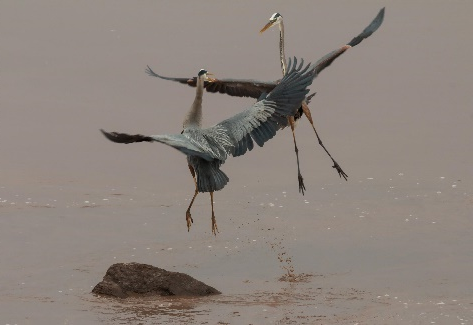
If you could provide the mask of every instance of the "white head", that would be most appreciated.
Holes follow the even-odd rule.
[[[199,78],[200,77],[203,76],[205,78],[208,73],[208,71],[204,69],[200,69],[198,73]]]
[[[207,76],[213,75],[213,74],[209,72],[205,69],[200,69],[198,73],[198,77],[196,78],[201,78],[205,81],[211,81],[212,79]]]
[[[278,25],[279,25],[282,21],[283,16],[278,13],[274,13],[270,18],[268,23],[260,30],[260,33],[262,33],[269,28],[273,26]]]

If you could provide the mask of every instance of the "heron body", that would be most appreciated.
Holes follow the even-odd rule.
[[[282,80],[270,81],[264,81],[249,79],[225,79],[209,78],[204,81],[203,87],[207,92],[227,94],[231,96],[246,97],[250,97],[258,99],[266,93],[270,93]],[[384,19],[384,8],[382,8],[372,22],[358,35],[349,42],[341,47],[330,52],[318,60],[310,69],[314,71],[313,76],[315,79],[320,72],[332,64],[332,62],[350,48],[355,46],[365,39],[372,35],[381,25]],[[291,126],[296,154],[299,186],[299,191],[304,194],[305,187],[300,170],[298,152],[294,130],[295,125],[294,121],[303,115],[307,117],[313,128],[319,143],[331,159],[334,165],[332,167],[336,169],[340,177],[342,177],[346,180],[348,176],[334,159],[325,147],[316,130],[314,124],[308,104],[313,94],[301,101],[298,108],[293,115],[289,116],[287,125]],[[260,32],[262,32],[273,26],[279,26],[280,31],[279,46],[281,69],[284,78],[288,70],[286,62],[284,46],[284,26],[282,17],[279,13],[275,13],[270,17],[269,21]],[[197,78],[184,78],[168,77],[162,76],[156,73],[148,66],[145,72],[154,77],[186,84],[193,87],[197,87]]]
[[[287,116],[293,116],[308,92],[307,87],[312,83],[315,70],[309,65],[303,67],[303,60],[298,66],[295,57],[293,63],[289,59],[288,72],[281,81],[269,94],[249,108],[209,128],[202,128],[202,98],[205,80],[207,79],[207,71],[202,69],[196,79],[196,96],[183,122],[183,132],[179,134],[145,136],[138,134],[132,135],[124,133],[108,132],[101,130],[105,137],[114,142],[121,143],[148,142],[159,142],[170,146],[180,151],[186,155],[189,168],[195,183],[195,192],[191,202],[186,212],[187,225],[189,230],[193,221],[190,210],[196,197],[199,192],[209,192],[211,197],[212,215],[212,231],[215,235],[218,231],[213,204],[213,193],[224,188],[229,179],[225,173],[219,169],[229,156],[240,156],[254,148],[254,142],[259,146],[263,146],[265,142],[273,138],[277,131],[287,126]]]

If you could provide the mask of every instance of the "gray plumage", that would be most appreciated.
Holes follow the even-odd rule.
[[[203,87],[207,92],[218,93],[223,93],[231,96],[246,97],[251,97],[260,100],[275,88],[281,80],[271,81],[264,81],[248,79],[225,79],[209,78],[204,81]],[[352,47],[357,45],[370,36],[380,27],[384,19],[385,10],[383,7],[370,24],[358,35],[345,45],[327,54],[320,59],[310,68],[314,70],[314,79],[322,71],[333,63],[339,56]],[[341,177],[347,180],[347,175],[325,147],[316,130],[314,124],[308,104],[314,93],[305,99],[296,111],[290,124],[292,129],[297,163],[297,167],[299,186],[299,191],[304,195],[305,187],[300,170],[297,144],[296,143],[294,129],[294,121],[304,115],[307,117],[316,135],[318,142],[328,155],[333,162],[333,166]],[[279,26],[280,33],[279,42],[279,49],[281,68],[283,76],[286,74],[287,68],[284,46],[284,31],[283,18],[279,13],[275,13],[270,18],[268,22],[260,32],[263,32],[273,26]],[[197,78],[184,78],[168,77],[162,76],[156,73],[147,65],[146,73],[151,76],[188,85],[194,87],[197,85]]]
[[[312,83],[314,71],[309,65],[303,67],[303,59],[299,65],[294,57],[293,65],[289,59],[288,73],[281,81],[266,97],[249,108],[209,128],[202,128],[202,97],[206,73],[199,75],[197,79],[196,96],[192,105],[184,120],[183,126],[184,130],[181,134],[156,135],[146,136],[138,134],[132,135],[122,133],[101,131],[109,140],[119,143],[148,142],[159,142],[170,146],[185,154],[192,174],[195,174],[196,192],[188,210],[188,227],[190,227],[190,208],[198,192],[210,192],[212,197],[214,191],[220,190],[228,183],[229,179],[219,168],[230,155],[239,157],[254,148],[254,142],[259,146],[263,146],[265,142],[274,137],[278,130],[288,125],[287,117],[293,115],[308,92],[307,87]],[[212,215],[212,232],[217,232],[214,215]]]
[[[249,97],[257,99],[264,93],[268,93],[276,87],[280,80],[272,81],[266,81],[251,79],[212,78],[205,81],[204,87],[207,92],[225,94],[238,97]],[[382,8],[368,26],[358,35],[345,45],[328,53],[313,64],[315,70],[314,79],[321,72],[330,65],[349,48],[357,46],[363,40],[371,36],[383,23],[386,8]],[[197,77],[192,77],[188,78],[182,77],[171,77],[160,75],[147,66],[145,72],[150,76],[187,85],[195,88],[197,84]],[[282,15],[276,14],[280,16],[282,22]],[[276,15],[275,13],[272,17]],[[281,47],[280,52],[281,55]]]

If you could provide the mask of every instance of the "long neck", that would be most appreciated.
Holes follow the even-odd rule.
[[[202,127],[202,100],[204,85],[204,76],[198,76],[197,78],[196,95],[193,103],[189,110],[183,123],[183,128],[194,127]]]
[[[279,45],[280,49],[280,59],[282,72],[283,76],[286,75],[287,68],[285,55],[284,46],[284,27],[282,19],[280,23],[279,22],[280,36],[280,41]]]

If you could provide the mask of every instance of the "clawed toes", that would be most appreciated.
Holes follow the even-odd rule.
[[[302,175],[300,175],[298,176],[299,186],[299,192],[303,194],[304,196],[304,191],[306,190],[303,180]]]
[[[338,173],[340,178],[342,178],[343,177],[347,182],[347,178],[348,176],[342,169],[338,164],[339,163],[334,162],[334,165],[332,167],[336,169]]]
[[[188,230],[189,233],[191,226],[193,222],[193,220],[189,211],[187,211],[186,214],[186,219]]]
[[[212,218],[212,233],[216,236],[219,231],[218,232],[218,228],[217,225],[216,220],[214,215]]]

